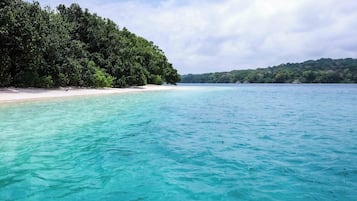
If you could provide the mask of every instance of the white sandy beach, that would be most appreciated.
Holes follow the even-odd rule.
[[[101,89],[79,88],[68,88],[50,89],[28,88],[0,88],[0,104],[5,103],[19,102],[35,100],[48,99],[81,96],[99,95],[124,93],[135,92],[155,91],[175,89],[177,86],[167,86],[149,85],[144,86],[127,88],[107,88]]]

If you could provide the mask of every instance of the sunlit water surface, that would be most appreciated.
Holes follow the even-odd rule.
[[[351,201],[357,198],[357,85],[232,85],[214,86],[192,86],[177,90],[67,99],[4,105],[0,106],[0,200],[72,200],[161,200],[166,201],[205,200],[338,200]]]

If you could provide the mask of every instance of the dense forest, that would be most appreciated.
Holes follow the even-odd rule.
[[[174,84],[180,80],[180,76],[167,59],[162,50],[151,42],[130,32],[125,28],[119,28],[114,22],[91,13],[87,9],[83,9],[77,4],[73,4],[68,7],[64,5],[59,5],[56,10],[41,7],[38,2],[30,3],[19,0],[1,0],[0,5],[0,87],[14,86],[19,87],[52,87],[69,86],[92,87],[122,87],[165,83]]]
[[[235,70],[228,72],[222,72],[199,74],[190,74],[182,76],[182,83],[357,83],[357,59],[348,58],[346,59],[327,59],[311,60],[300,63],[288,63],[266,68],[260,68],[253,70]]]

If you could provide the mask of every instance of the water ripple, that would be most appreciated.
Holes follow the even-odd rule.
[[[355,200],[357,185],[357,109],[354,104],[357,99],[357,85],[239,85],[239,87],[230,85],[225,87],[196,87],[191,90],[184,90],[66,100],[20,104],[0,108],[0,200],[173,200]]]

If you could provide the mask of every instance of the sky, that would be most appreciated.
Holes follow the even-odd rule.
[[[48,5],[53,9],[59,4],[69,5],[76,2],[83,8],[88,8],[90,12],[96,13],[100,16],[111,19],[117,23],[120,28],[126,27],[131,31],[157,44],[165,53],[168,59],[181,74],[226,71],[237,69],[246,69],[271,66],[289,62],[301,62],[307,60],[323,58],[357,58],[357,0],[351,0],[150,0],[39,0],[42,6]]]

